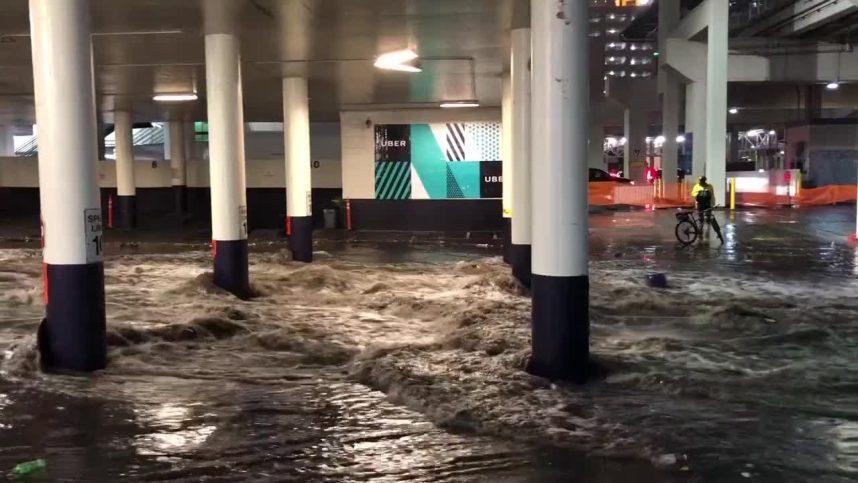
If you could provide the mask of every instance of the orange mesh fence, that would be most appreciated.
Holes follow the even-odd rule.
[[[818,188],[803,189],[800,191],[799,204],[804,205],[817,205],[843,203],[857,200],[858,196],[858,187],[851,185],[830,185]]]
[[[633,185],[610,182],[590,182],[589,187],[589,202],[591,206],[627,205],[654,208],[684,207],[693,206],[694,202],[690,195],[691,185],[687,183],[659,184],[654,185],[648,184]],[[736,193],[736,205],[741,206],[750,206],[771,207],[781,205],[797,205],[802,206],[825,205],[857,201],[858,195],[858,187],[850,185],[830,185],[825,187],[801,189],[798,196],[772,193]],[[718,200],[720,205],[729,206],[729,194],[726,200]]]
[[[814,188],[804,188],[800,190],[798,196],[772,193],[736,193],[736,204],[740,206],[758,206],[762,207],[784,205],[810,206],[829,205],[840,203],[853,202],[858,198],[858,187],[849,185],[829,185],[824,187]]]
[[[662,185],[642,184],[638,185],[624,184],[613,182],[590,182],[589,187],[589,202],[591,206],[629,205],[656,208],[681,207],[693,205],[690,195],[690,186],[683,184]]]

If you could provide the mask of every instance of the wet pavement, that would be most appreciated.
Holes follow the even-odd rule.
[[[251,274],[260,298],[240,303],[211,286],[207,237],[204,231],[109,233],[106,262],[108,313],[111,335],[110,368],[92,377],[48,376],[37,371],[32,336],[43,309],[40,300],[41,259],[32,226],[4,227],[0,244],[0,346],[0,470],[22,461],[45,457],[49,467],[36,481],[174,480],[179,481],[403,481],[847,481],[858,477],[858,383],[853,366],[858,357],[858,249],[845,243],[856,219],[852,206],[808,209],[754,210],[717,214],[727,237],[723,248],[715,239],[682,249],[673,238],[674,215],[669,211],[607,211],[591,215],[592,336],[594,357],[606,376],[582,388],[552,383],[526,375],[529,300],[499,260],[499,235],[490,233],[321,232],[316,239],[317,263],[310,267],[289,262],[284,241],[273,231],[252,234]],[[665,290],[647,288],[642,280],[651,272],[666,272],[671,287]]]

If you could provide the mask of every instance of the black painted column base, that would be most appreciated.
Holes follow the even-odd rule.
[[[240,299],[245,300],[250,299],[253,295],[249,281],[248,254],[248,240],[217,241],[216,239],[213,243],[214,261],[214,284],[219,287],[231,293]]]
[[[531,245],[524,245],[510,244],[510,264],[512,268],[513,276],[518,280],[526,287],[531,287]]]
[[[587,380],[589,357],[589,276],[556,277],[532,274],[532,354],[530,368],[531,372],[542,377],[572,381],[578,383],[583,383]]]
[[[38,347],[43,370],[55,372],[88,372],[105,369],[107,361],[106,324],[103,263],[64,265],[45,265],[46,316],[38,329]]]
[[[503,261],[509,264],[511,260],[511,218],[507,217],[503,217],[503,234],[502,232],[503,239]]]
[[[187,190],[187,186],[181,185],[173,185],[174,199],[174,210],[176,213],[183,214],[187,213],[188,199]]]
[[[124,229],[132,229],[137,226],[136,205],[136,196],[123,196],[119,195],[116,197],[115,214],[115,228]]]
[[[302,217],[290,217],[290,235],[289,233],[290,246],[293,256],[293,260],[308,263],[313,262],[313,221],[311,216],[304,216]]]

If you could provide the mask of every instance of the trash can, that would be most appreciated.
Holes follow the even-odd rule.
[[[336,210],[328,208],[323,210],[324,220],[324,228],[328,229],[332,229],[336,228],[337,215]]]

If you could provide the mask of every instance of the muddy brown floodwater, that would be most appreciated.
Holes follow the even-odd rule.
[[[258,298],[241,302],[211,285],[210,256],[201,243],[111,244],[105,264],[110,354],[109,368],[91,377],[49,376],[38,371],[33,335],[42,313],[40,252],[26,244],[0,252],[0,470],[40,456],[49,463],[44,480],[114,481],[118,478],[191,481],[297,480],[674,481],[844,481],[858,477],[858,284],[855,250],[802,219],[812,214],[747,212],[726,226],[728,245],[721,249],[706,244],[683,250],[671,243],[670,214],[632,213],[593,214],[591,244],[592,354],[603,376],[583,387],[552,383],[524,372],[529,350],[529,297],[510,277],[493,243],[401,234],[321,238],[314,265],[293,264],[281,241],[255,241],[250,270]],[[650,289],[642,281],[652,271],[668,272],[670,289]],[[815,212],[833,222],[849,213],[837,209]]]

